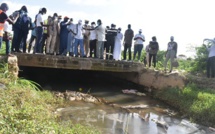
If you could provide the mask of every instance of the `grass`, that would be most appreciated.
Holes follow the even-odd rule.
[[[100,132],[86,126],[83,126],[79,124],[73,124],[72,121],[61,121],[59,117],[53,113],[59,106],[64,106],[66,102],[62,99],[56,98],[51,92],[47,91],[40,91],[37,84],[31,81],[20,78],[16,80],[11,79],[11,76],[8,76],[7,65],[1,63],[0,70],[0,83],[6,84],[7,90],[0,90],[0,97],[1,95],[0,104],[0,133],[14,133],[12,134],[21,133],[27,133],[38,134],[38,133],[53,134],[95,134]]]
[[[177,88],[173,88],[160,91],[155,94],[156,98],[160,99],[170,104],[170,105],[175,107],[181,111],[181,113],[183,113],[189,116],[192,121],[197,122],[204,125],[211,126],[215,124],[215,90],[211,89],[203,89],[194,84],[189,83],[183,90],[181,90]]]

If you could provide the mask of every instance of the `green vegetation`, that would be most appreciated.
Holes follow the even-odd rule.
[[[6,49],[5,42],[2,43],[2,48],[0,50],[0,54],[5,54]]]
[[[37,87],[34,82],[20,78],[16,80],[12,79],[7,70],[7,65],[1,63],[0,68],[0,83],[6,84],[7,90],[0,90],[0,97],[1,95],[0,104],[0,133],[31,133],[40,134],[44,133],[49,134],[94,134],[98,133],[98,132],[88,127],[76,124],[72,124],[72,122],[62,121],[54,113],[57,107],[65,105],[65,100],[57,98],[49,91],[40,91]]]
[[[192,121],[198,122],[204,125],[206,125],[210,126],[215,124],[215,90],[211,89],[203,89],[196,85],[197,84],[193,84],[189,83],[183,90],[177,88],[173,88],[160,91],[156,93],[155,97],[164,101],[168,103],[181,111],[182,113],[187,114],[187,116],[191,118]]]

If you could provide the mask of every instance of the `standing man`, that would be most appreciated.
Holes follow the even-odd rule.
[[[210,78],[215,78],[215,38],[213,39],[204,39],[203,43],[204,41],[208,41],[211,42],[211,46],[209,47],[208,47],[205,45],[204,45],[207,49],[209,53],[207,63],[207,77]]]
[[[96,58],[96,45],[97,39],[96,30],[93,30],[91,31],[90,32],[90,57],[92,58],[93,53],[94,54],[94,58]],[[91,24],[91,28],[93,29],[97,26],[95,26],[95,22],[92,22]]]
[[[129,52],[129,60],[131,60],[131,52],[132,42],[134,35],[134,33],[132,29],[131,30],[131,26],[129,23],[128,28],[125,32],[124,39],[124,44],[123,42],[124,46],[124,60],[128,59],[126,58],[127,48]]]
[[[112,24],[111,25],[111,29],[107,30],[107,42],[106,57],[106,61],[108,59],[112,60],[113,58],[113,53],[115,42],[115,38],[117,35],[116,25]]]
[[[3,41],[5,42],[6,48],[6,55],[10,56],[11,55],[10,52],[10,41],[11,39],[10,34],[8,28],[8,24],[9,26],[8,22],[5,22],[4,24],[4,28]]]
[[[114,60],[118,60],[116,61],[121,60],[121,50],[122,42],[123,34],[121,32],[121,28],[118,28],[118,32],[115,40],[115,44],[113,56]]]
[[[69,23],[71,24],[69,25],[68,26],[68,30],[69,32],[68,37],[67,48],[67,52],[70,54],[68,55],[73,57],[74,55],[74,41],[73,43],[74,39],[74,34],[73,30],[74,28],[73,19],[71,18]]]
[[[31,36],[28,48],[28,53],[32,52],[31,51],[33,41],[36,40],[36,29],[35,31],[36,27],[35,29],[35,23],[32,24],[33,28],[31,34]]]
[[[104,56],[104,46],[105,38],[106,30],[104,26],[103,28],[102,21],[99,19],[97,22],[97,26],[95,28],[87,29],[88,30],[96,30],[97,38],[96,52],[97,54],[96,53],[97,58],[102,59],[104,59],[103,54]]]
[[[20,49],[20,45],[22,41],[22,34],[21,21],[23,20],[23,16],[27,14],[27,10],[26,6],[22,6],[20,10],[14,12],[13,15],[14,17],[18,17],[17,21],[15,23],[12,27],[13,33],[13,37],[11,51],[14,52],[22,52],[18,49]]]
[[[1,49],[3,38],[5,20],[6,22],[7,20],[10,24],[14,24],[18,17],[17,15],[15,19],[14,17],[14,21],[9,18],[6,13],[7,12],[9,8],[7,4],[6,3],[2,3],[0,7],[0,49]],[[10,55],[9,54],[9,45],[6,41],[6,54]],[[8,32],[4,34],[6,35],[5,36],[9,37],[8,36]],[[7,30],[6,28],[5,32]]]
[[[47,40],[49,36],[48,31],[49,33],[48,29],[49,27],[44,26],[43,29],[43,33],[41,43],[41,48],[42,46],[41,52],[44,53],[44,52],[47,48],[46,47],[44,51],[44,47],[48,46],[47,45]],[[45,21],[44,19],[44,25],[48,25],[48,21],[53,17],[49,16],[48,17]]]
[[[58,32],[58,19],[57,21],[58,16],[57,13],[54,13],[53,17],[49,18],[48,20],[48,24],[49,26],[47,30],[49,31],[47,31],[49,34],[49,36],[47,40],[46,47],[46,54],[49,54],[54,55],[54,49],[56,44],[56,40]]]
[[[86,57],[88,57],[89,53],[89,45],[90,35],[90,31],[89,30],[85,30],[84,35],[84,46]],[[85,23],[84,28],[88,29],[89,28],[90,28],[89,24],[88,26],[89,22],[88,20],[85,20]]]
[[[143,42],[145,42],[145,37],[146,36],[142,35],[142,29],[140,29],[138,34],[136,34],[134,38],[135,42],[134,49],[134,55],[133,60],[135,60],[136,56],[137,51],[138,53],[138,60],[140,63],[140,59],[143,47]]]
[[[58,32],[56,40],[55,49],[56,50],[54,50],[56,55],[59,55],[60,51],[60,25],[62,18],[62,17],[60,14],[58,17]]]
[[[166,59],[164,63],[165,72],[166,72],[166,68],[168,60],[170,59],[170,69],[169,73],[171,73],[173,68],[173,62],[176,57],[177,53],[177,44],[174,40],[174,38],[172,35],[170,38],[170,42],[168,43],[166,55]]]
[[[63,20],[60,24],[60,55],[62,55],[66,56],[67,54],[67,48],[68,36],[68,32],[69,32],[67,28],[68,25],[70,25],[68,21],[69,19],[66,15],[64,18],[64,22]]]
[[[149,46],[148,52],[149,54],[149,67],[151,67],[151,61],[153,57],[154,69],[156,66],[156,61],[157,53],[159,49],[159,45],[155,36],[153,36],[152,39],[152,41],[150,41]]]
[[[104,54],[104,49],[105,35],[105,27],[103,27],[102,22],[100,19],[97,21],[97,25],[99,26],[95,27],[95,28],[97,35],[97,40],[96,51],[97,55],[96,53],[97,58],[101,59],[105,59],[103,58]]]
[[[42,8],[42,9],[39,13],[36,18],[36,38],[37,36],[36,40],[35,49],[35,53],[42,53],[42,48],[41,44],[42,46],[41,42],[43,33],[43,26],[47,26],[49,25],[44,25],[42,17],[42,15],[45,15],[47,11],[46,8]]]
[[[21,40],[20,44],[18,41],[18,46],[16,46],[16,51],[19,51],[20,46],[21,42],[23,43],[22,47],[23,51],[23,53],[26,53],[27,41],[28,34],[30,29],[34,28],[33,27],[31,18],[27,15],[27,7],[26,10],[25,14],[22,14],[20,25],[21,25],[21,38],[20,42]]]
[[[75,34],[75,40],[74,44],[75,48],[74,53],[75,51],[75,57],[78,57],[78,47],[80,44],[80,51],[81,57],[86,57],[84,51],[84,39],[83,34],[84,36],[84,31],[82,25],[82,20],[80,20],[79,19],[78,24],[75,25],[73,30]]]

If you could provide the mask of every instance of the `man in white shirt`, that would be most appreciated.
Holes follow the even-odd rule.
[[[37,36],[36,40],[35,49],[35,53],[42,53],[41,38],[42,40],[43,30],[43,26],[47,26],[48,25],[44,25],[43,22],[42,15],[46,14],[47,11],[46,8],[42,8],[42,9],[39,13],[36,18],[36,38]]]
[[[100,19],[97,21],[97,26],[95,28],[87,29],[88,30],[96,30],[97,38],[96,50],[96,54],[97,58],[101,59],[105,59],[103,58],[104,52],[104,42],[106,41],[105,36],[106,30],[105,32],[105,27],[103,27],[102,22]]]
[[[135,42],[134,49],[134,55],[133,60],[135,60],[136,56],[137,51],[138,53],[138,60],[140,63],[140,59],[143,47],[143,42],[145,42],[145,37],[146,36],[142,35],[142,30],[140,29],[138,34],[136,34],[134,38]]]
[[[96,58],[96,49],[97,35],[95,30],[91,30],[93,31],[90,31],[90,57],[92,58],[93,53],[94,54],[94,58]],[[95,28],[95,22],[93,22],[92,21],[91,26],[92,29]]]
[[[104,49],[105,35],[105,27],[103,27],[102,22],[103,21],[99,20],[97,22],[98,26],[94,29],[96,29],[97,37],[96,54],[97,52],[96,56],[97,54],[97,58],[101,59],[105,59],[103,57],[104,53]]]
[[[3,39],[4,43],[5,41],[6,47],[6,55],[10,56],[11,55],[10,52],[10,42],[11,38],[9,34],[10,34],[8,27],[9,24],[7,23],[9,22],[5,22],[4,25],[4,32],[3,36],[4,34]]]
[[[81,57],[86,57],[84,51],[84,45],[83,40],[84,42],[83,37],[84,31],[82,25],[82,20],[80,20],[79,19],[78,24],[75,25],[73,30],[75,34],[75,40],[74,44],[75,48],[74,53],[75,51],[75,57],[78,57],[78,47],[80,44]]]
[[[207,77],[210,78],[215,78],[215,38],[213,39],[204,39],[203,43],[205,41],[209,41],[211,44],[211,46],[207,47],[208,46],[204,45],[207,49],[209,53],[207,63]]]

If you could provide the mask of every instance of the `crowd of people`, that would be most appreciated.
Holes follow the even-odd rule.
[[[54,55],[59,55],[77,57],[88,58],[86,57],[94,58],[110,60],[127,60],[131,61],[136,59],[136,55],[138,54],[137,60],[140,61],[141,56],[145,41],[145,37],[142,33],[141,28],[135,36],[133,31],[130,26],[132,25],[128,24],[128,29],[125,31],[124,36],[121,32],[121,28],[116,28],[116,24],[111,24],[111,27],[107,26],[105,27],[100,19],[96,22],[91,22],[91,25],[89,25],[89,21],[85,19],[84,23],[80,19],[76,25],[73,21],[73,19],[66,16],[62,18],[62,16],[55,13],[51,16],[44,20],[42,16],[46,14],[47,10],[44,8],[39,9],[38,13],[33,20],[28,16],[28,11],[26,6],[22,6],[20,10],[15,11],[13,14],[8,17],[6,11],[9,9],[7,3],[2,3],[0,7],[0,46],[2,43],[2,38],[6,43],[6,54],[10,55],[10,52],[25,53],[41,54]],[[153,36],[152,39],[147,46],[145,50],[147,54],[146,58],[147,64],[150,68],[152,60],[153,66],[156,67],[156,57],[159,50],[159,45],[155,36]],[[176,56],[177,52],[177,44],[174,40],[174,36],[171,36],[171,40],[168,44],[165,65],[165,70],[168,60],[171,59],[171,64]],[[12,24],[13,37],[10,36],[5,25],[5,20]],[[27,38],[30,30],[32,30],[31,35],[30,41],[27,46]],[[123,59],[121,59],[121,48],[124,44],[124,48]],[[134,53],[132,57],[131,49],[134,41]],[[10,50],[10,39],[12,39],[12,44]],[[173,70],[171,65],[170,72]],[[32,44],[35,40],[35,45]],[[128,60],[127,57],[127,50],[128,52]]]

